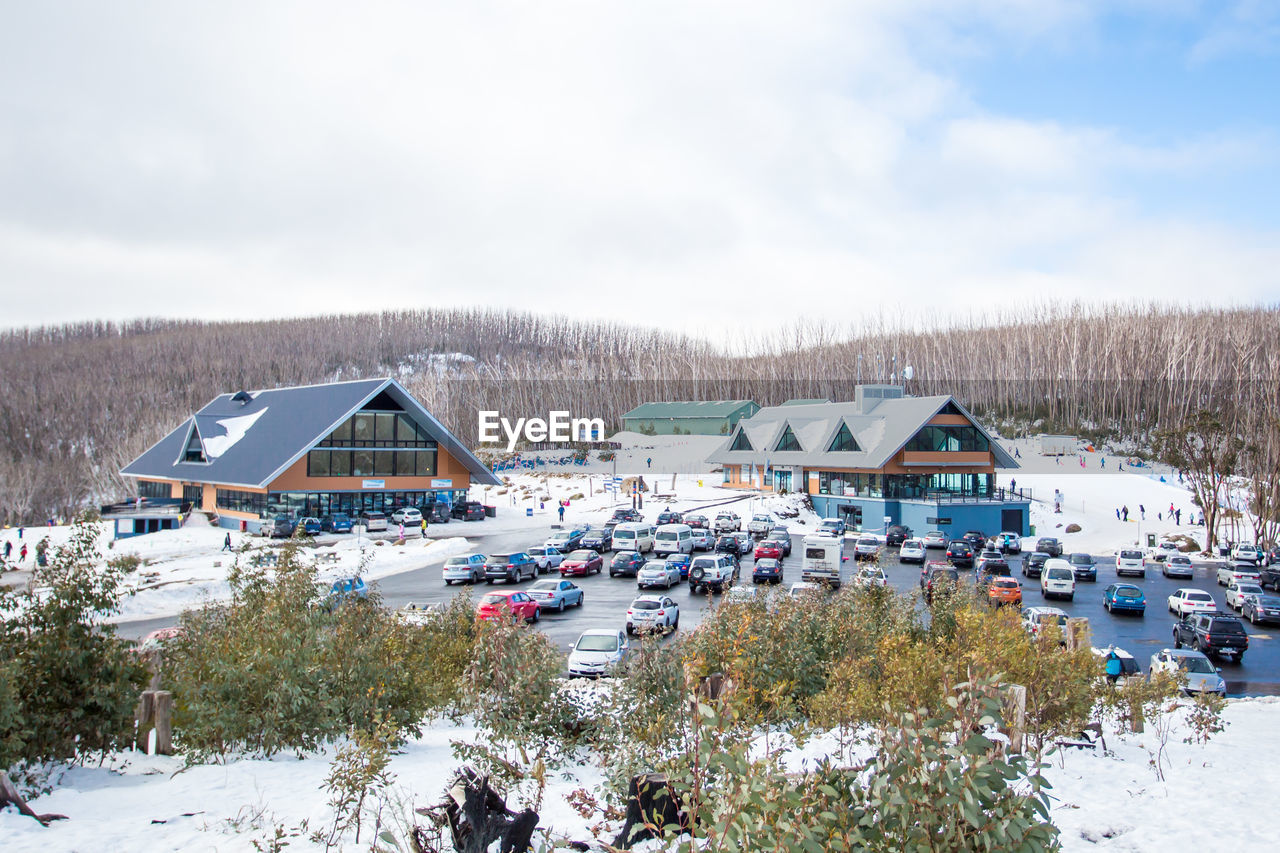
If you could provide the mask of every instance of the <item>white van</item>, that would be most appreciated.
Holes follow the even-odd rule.
[[[657,526],[655,535],[653,548],[655,555],[664,556],[675,553],[691,554],[693,550],[693,543],[692,528],[688,525],[680,523],[678,524],[666,524]]]
[[[651,524],[640,522],[619,523],[613,530],[613,551],[632,551],[640,553],[647,553],[654,550],[654,528]]]
[[[841,583],[840,573],[843,560],[843,537],[832,535],[815,534],[804,537],[802,545],[801,581],[823,583],[835,588],[839,587]]]
[[[1067,561],[1060,558],[1051,558],[1045,562],[1041,574],[1041,593],[1045,598],[1054,597],[1064,597],[1071,601],[1074,597],[1075,585],[1075,574],[1072,565]]]

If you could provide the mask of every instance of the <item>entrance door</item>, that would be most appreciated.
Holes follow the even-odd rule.
[[[1021,535],[1023,532],[1023,514],[1021,510],[1017,509],[1003,509],[1001,513],[1001,519],[1002,531],[1014,532]]]

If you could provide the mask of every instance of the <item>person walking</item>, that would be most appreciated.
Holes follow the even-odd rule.
[[[1010,480],[1010,490],[1016,492],[1016,478]]]
[[[1100,467],[1105,470],[1105,457],[1100,457]]]
[[[565,507],[562,502],[558,509],[558,513],[560,522],[563,523],[565,514]]]
[[[1181,524],[1181,510],[1182,509],[1178,508],[1175,513],[1176,524],[1180,526]]]
[[[229,530],[225,535],[224,539],[224,543],[221,551],[232,551],[232,542]]]
[[[421,535],[424,539],[426,537],[427,527],[428,524],[426,515],[423,515],[421,522]]]
[[[1121,512],[1120,508],[1116,508],[1115,513],[1117,520],[1121,520]]]
[[[1174,514],[1175,510],[1175,505],[1171,502],[1169,509],[1169,514],[1172,518]]]
[[[1129,513],[1129,511],[1126,504],[1122,509],[1123,521],[1127,522]]]
[[[646,458],[647,469],[651,469],[652,461],[651,457]]]
[[[19,564],[25,563],[27,557],[28,551],[26,543],[24,542],[21,547],[19,554]]]
[[[4,545],[3,552],[4,559],[7,561],[11,556],[13,548],[12,541],[6,540]]]
[[[1145,520],[1145,509],[1144,505],[1140,504],[1139,506],[1140,516],[1142,520]]]

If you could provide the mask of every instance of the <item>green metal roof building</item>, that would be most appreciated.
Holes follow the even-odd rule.
[[[737,424],[739,420],[750,417],[761,409],[755,402],[748,400],[716,401],[652,402],[642,404],[622,416],[622,429],[626,431],[649,434],[669,434],[727,435]]]

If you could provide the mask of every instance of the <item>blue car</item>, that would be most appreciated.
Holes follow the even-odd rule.
[[[584,602],[584,594],[583,590],[568,580],[544,579],[536,582],[528,591],[529,596],[537,603],[539,610],[546,609],[562,612],[569,606],[580,607]]]
[[[1104,608],[1110,613],[1125,612],[1144,614],[1146,605],[1144,591],[1136,585],[1125,583],[1113,583],[1105,589],[1103,597]]]
[[[692,558],[690,554],[682,553],[674,553],[669,555],[665,558],[665,562],[669,565],[675,566],[679,569],[682,580],[687,580]]]
[[[325,606],[330,609],[351,601],[365,600],[368,596],[367,586],[362,578],[358,576],[340,579],[334,582],[325,600]]]
[[[322,532],[322,524],[320,518],[310,517],[304,517],[299,523],[303,528],[305,533],[309,535],[315,535]]]
[[[337,513],[332,515],[324,517],[321,522],[321,529],[326,532],[339,533],[350,533],[352,529],[352,521],[348,515],[341,513]]]

